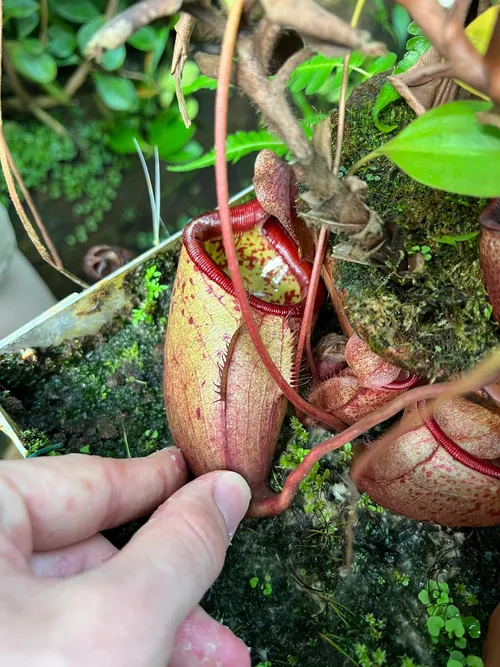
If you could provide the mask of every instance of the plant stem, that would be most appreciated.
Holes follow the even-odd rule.
[[[301,327],[300,329],[295,362],[294,377],[299,377],[303,353],[306,346],[308,360],[309,366],[315,382],[317,381],[317,375],[310,345],[310,337],[312,328],[314,307],[316,299],[316,294],[319,283],[328,237],[327,225],[323,225],[320,230],[316,246],[316,251],[305,306]]]
[[[311,348],[311,335],[313,323],[313,313],[324,257],[328,242],[329,234],[327,225],[322,225],[319,233],[311,278],[306,300],[305,309],[300,331],[295,366],[295,373],[298,378],[303,354],[305,348],[308,362],[314,381],[317,380]],[[339,104],[338,109],[337,140],[334,160],[332,170],[335,177],[339,170],[342,150],[345,122],[348,82],[350,67],[350,52],[344,58]],[[355,29],[358,24],[366,0],[357,0],[350,26]],[[347,318],[342,308],[341,313],[337,312],[338,319]],[[338,303],[338,298],[333,302],[334,308]]]
[[[317,420],[336,430],[342,430],[344,424],[335,417],[310,405],[295,391],[281,374],[271,358],[262,340],[258,329],[255,324],[241,276],[236,253],[231,222],[226,155],[226,142],[229,87],[234,49],[244,0],[235,0],[229,11],[226,29],[222,44],[219,74],[219,83],[217,88],[215,110],[216,188],[223,242],[230,273],[245,325],[262,362],[277,385],[283,393],[296,407]]]
[[[53,261],[57,269],[63,269],[63,264],[57,251],[36,208],[29,192],[25,185],[19,172],[9,148],[5,142],[5,150],[11,171],[26,201],[37,226],[41,234],[46,246],[50,253]]]
[[[39,39],[44,46],[47,44],[48,30],[48,18],[49,14],[48,5],[48,0],[41,0],[40,5],[40,35]]]
[[[363,166],[374,159],[380,156],[380,153],[376,150],[363,157],[355,163],[355,164],[349,171],[348,176],[352,176]]]

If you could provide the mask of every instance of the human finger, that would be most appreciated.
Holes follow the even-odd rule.
[[[122,550],[108,563],[98,570],[99,578],[106,578],[107,585],[119,590],[122,603],[145,610],[141,617],[144,622],[142,627],[139,622],[133,629],[137,636],[163,636],[178,628],[188,613],[192,611],[220,573],[230,539],[247,510],[250,498],[249,487],[240,475],[230,472],[206,474],[186,485],[165,502]]]
[[[483,658],[485,667],[497,667],[500,663],[500,603],[494,611],[489,620],[489,621],[485,643],[483,649]]]
[[[250,667],[250,656],[247,646],[228,628],[217,622],[199,606],[189,614],[177,632],[168,667]]]
[[[30,567],[32,572],[38,576],[43,577],[65,578],[99,567],[117,553],[118,549],[111,544],[103,535],[98,534],[79,543],[40,553],[33,554],[30,559]]]
[[[21,461],[8,461],[0,463],[0,476],[14,485],[23,499],[29,513],[34,551],[44,551],[76,543],[91,537],[104,529],[113,527],[147,514],[156,508],[170,495],[183,485],[187,478],[187,468],[181,453],[177,448],[168,448],[149,457],[117,460],[78,454]]]

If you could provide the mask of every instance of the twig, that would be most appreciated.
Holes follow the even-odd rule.
[[[497,16],[494,28],[488,47],[487,51],[484,57],[484,61],[488,72],[488,87],[491,98],[498,102],[500,99],[500,12]]]
[[[458,79],[477,90],[490,96],[494,101],[499,102],[497,86],[492,86],[492,81],[488,71],[489,64],[470,42],[464,30],[464,19],[471,0],[456,0],[450,13],[434,0],[397,0],[406,9],[419,26],[431,43],[447,61],[441,66],[437,65],[432,69],[422,72],[422,76],[445,76]]]
[[[159,235],[160,233],[160,225],[161,213],[160,209],[161,203],[160,174],[160,164],[158,146],[154,146],[155,173],[155,207],[153,217],[154,234],[153,239],[153,245],[158,245],[160,241]]]
[[[141,164],[146,181],[148,192],[153,222],[153,229],[154,237],[156,240],[156,212],[157,208],[155,196],[155,191],[152,184],[150,175],[144,155],[140,146],[136,138],[133,136],[133,142],[138,153]]]
[[[310,338],[312,327],[314,306],[316,299],[317,288],[319,284],[320,276],[327,245],[327,237],[328,235],[326,226],[322,226],[317,240],[315,256],[307,294],[303,317],[299,334],[295,363],[295,377],[299,377],[303,354],[306,346],[306,341],[309,340],[307,352],[308,362],[313,378],[314,382],[317,382],[317,374],[312,356],[312,352],[310,346]],[[312,286],[316,286],[315,291]]]
[[[39,38],[41,43],[45,46],[47,44],[48,34],[48,16],[49,12],[48,7],[48,0],[41,0],[40,5],[40,34]]]
[[[126,42],[131,35],[160,17],[174,15],[183,5],[183,0],[147,0],[133,5],[108,22],[99,30],[95,33],[86,46],[86,53],[88,57],[98,59],[104,49],[114,49]]]
[[[278,71],[272,83],[273,88],[280,91],[286,88],[291,75],[295,70],[296,68],[314,55],[314,51],[307,47],[298,51],[288,58]]]
[[[333,281],[329,271],[328,271],[324,263],[322,271],[322,276],[328,292],[338,320],[341,329],[344,334],[349,337],[353,335],[354,331],[345,311],[339,292]]]
[[[57,251],[35,206],[30,194],[23,181],[21,175],[18,170],[12,155],[8,146],[5,141],[4,146],[10,168],[24,198],[27,203],[32,215],[45,243],[45,244],[51,255],[53,261],[57,269],[63,269],[63,264]]]
[[[176,89],[176,94],[180,111],[186,128],[191,127],[191,120],[189,117],[184,96],[182,89],[182,77],[185,63],[189,54],[189,45],[196,19],[183,11],[175,27],[176,35],[172,60],[171,74],[173,75]]]
[[[75,276],[58,264],[60,261],[56,251],[53,258],[40,240],[33,226],[26,213],[19,197],[13,175],[17,178],[22,192],[27,191],[17,169],[12,170],[13,159],[11,155],[3,133],[3,119],[1,102],[2,70],[3,40],[3,0],[0,0],[0,164],[2,168],[9,193],[17,213],[29,237],[32,241],[42,258],[51,266],[80,286],[86,288],[88,285]],[[42,223],[40,228],[45,237],[46,231]],[[33,202],[29,198],[28,204],[35,210]],[[36,217],[37,223],[41,221],[37,213]],[[50,244],[52,250],[55,250],[53,245]]]
[[[273,23],[264,16],[259,23],[255,31],[254,37],[255,45],[255,49],[260,65],[265,73],[268,74],[271,59],[276,42],[281,31],[281,27]]]
[[[329,235],[328,227],[324,223],[320,229],[309,288],[306,299],[305,309],[300,331],[295,366],[295,370],[298,377],[303,353],[305,347],[309,365],[314,379],[318,381],[312,356],[310,337],[312,332],[313,311],[322,268]],[[337,177],[340,165],[344,132],[346,106],[350,59],[350,52],[344,58],[338,113],[337,130],[337,140],[334,160],[332,169],[334,177]],[[357,0],[351,23],[351,28],[356,29],[366,0]]]

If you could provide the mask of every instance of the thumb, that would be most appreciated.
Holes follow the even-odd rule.
[[[127,598],[127,603],[144,610],[145,628],[151,637],[151,623],[158,623],[164,634],[167,629],[174,633],[189,612],[193,610],[220,573],[224,562],[226,550],[239,523],[246,513],[251,496],[249,487],[241,476],[232,472],[217,472],[202,476],[182,488],[161,505],[145,526],[141,528],[123,550],[99,570],[103,575],[107,569],[107,576],[115,581]]]

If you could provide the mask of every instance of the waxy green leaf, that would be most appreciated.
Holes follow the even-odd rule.
[[[135,109],[138,103],[138,98],[136,90],[133,84],[130,80],[114,76],[97,73],[95,73],[94,78],[97,91],[103,102],[107,107],[115,111],[130,111]]]
[[[492,105],[488,102],[457,101],[433,109],[418,118],[399,133],[396,137],[373,152],[369,158],[384,154],[411,177],[417,181],[431,187],[453,193],[478,197],[500,197],[500,129],[491,126],[480,124],[475,114],[488,110]]]
[[[44,51],[43,45],[37,40],[26,39],[20,42],[9,42],[7,46],[12,62],[16,70],[24,77],[37,83],[46,84],[52,82],[56,78],[57,72],[57,66],[56,62],[52,56]]]

